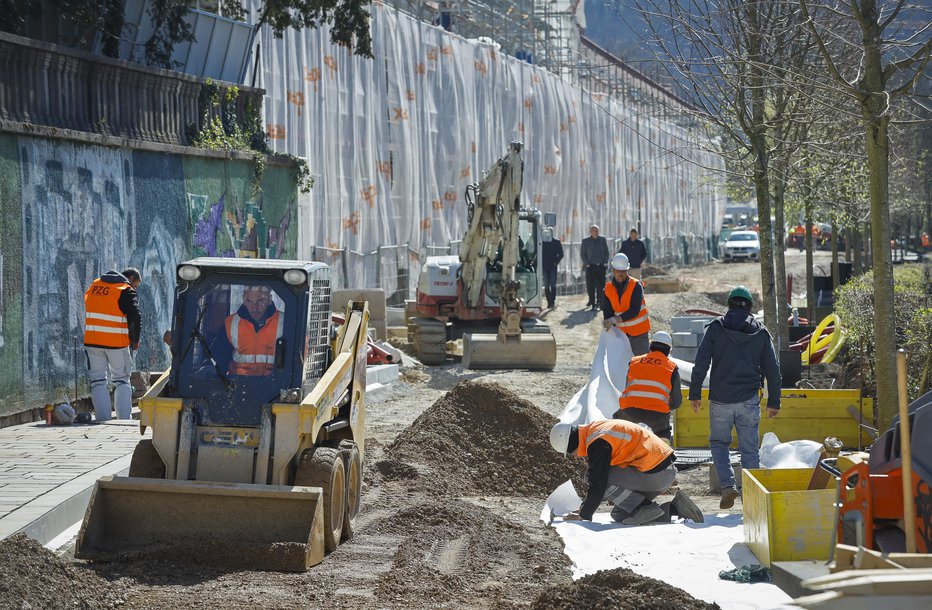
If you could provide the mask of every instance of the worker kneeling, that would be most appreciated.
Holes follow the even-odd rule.
[[[659,331],[653,335],[647,354],[633,357],[629,364],[625,389],[619,400],[619,410],[613,414],[613,419],[621,419],[648,425],[655,434],[668,442],[672,442],[671,411],[680,407],[682,403],[681,381],[678,366],[668,358],[672,345],[672,338],[667,332]]]
[[[666,514],[664,508],[654,502],[655,498],[666,491],[675,481],[675,454],[670,446],[644,426],[626,420],[605,420],[579,426],[568,423],[557,423],[550,433],[551,445],[559,452],[581,458],[588,458],[588,492],[579,510],[565,515],[563,520],[590,520],[604,498],[614,505],[611,514],[613,520],[628,525],[641,525],[657,520]],[[671,503],[671,513],[702,523],[704,519],[700,510],[683,491],[679,489]]]

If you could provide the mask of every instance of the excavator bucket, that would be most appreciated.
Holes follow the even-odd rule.
[[[297,487],[120,477],[103,477],[97,483],[77,539],[76,558],[106,560],[137,556],[154,557],[180,563],[198,563],[259,570],[301,572],[322,561],[325,553],[322,490],[318,487]]]
[[[525,333],[518,337],[502,341],[497,334],[464,334],[463,339],[463,367],[471,369],[511,369],[552,370],[556,362],[556,343],[553,335],[546,333]]]

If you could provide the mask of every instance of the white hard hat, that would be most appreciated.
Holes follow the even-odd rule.
[[[666,345],[672,348],[672,338],[670,334],[664,331],[659,331],[655,333],[651,339],[651,342],[654,342]]]
[[[618,253],[613,257],[611,264],[612,268],[618,270],[628,270],[630,267],[630,263],[628,257],[622,253]]]
[[[572,430],[572,424],[560,422],[553,427],[550,433],[550,442],[553,448],[558,452],[566,455]]]

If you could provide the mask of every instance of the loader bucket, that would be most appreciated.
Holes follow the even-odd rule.
[[[464,334],[462,367],[472,369],[513,369],[552,370],[556,362],[556,341],[550,333],[526,333],[517,338],[502,341],[497,334]]]
[[[285,571],[304,571],[323,560],[324,550],[322,489],[318,487],[297,487],[120,477],[103,477],[97,482],[77,540],[75,556],[82,559],[109,560],[128,557],[157,558],[179,563],[195,563],[256,570]]]

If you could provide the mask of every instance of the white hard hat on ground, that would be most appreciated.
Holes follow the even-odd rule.
[[[572,430],[572,424],[560,422],[553,427],[550,433],[550,442],[553,448],[559,453],[566,454]]]
[[[614,256],[611,263],[612,268],[618,270],[628,270],[630,267],[630,263],[628,258],[624,253],[619,253]]]
[[[672,338],[670,334],[664,331],[659,331],[655,333],[651,339],[651,343],[652,342],[660,343],[668,346],[672,348]]]

